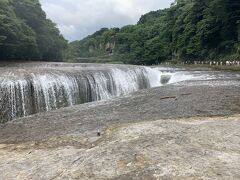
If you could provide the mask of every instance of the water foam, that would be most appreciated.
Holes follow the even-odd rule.
[[[164,85],[161,82],[161,78],[166,75],[171,77],[168,83],[173,83],[185,80],[191,79],[191,75],[186,75],[174,72],[165,72],[155,68],[133,66],[127,67],[119,66],[121,67],[115,67],[102,70],[89,69],[85,70],[73,70],[73,71],[65,69],[52,69],[49,71],[43,70],[31,72],[25,71],[19,76],[13,71],[4,73],[0,79],[0,122],[5,122],[9,120],[30,115],[36,113],[53,110],[60,108],[93,101],[107,100],[117,96],[125,95],[142,89],[155,87]]]
[[[87,71],[73,72],[52,70],[51,72],[38,72],[32,73],[25,72],[24,76],[19,76],[13,72],[7,72],[0,80],[0,114],[1,112],[0,120],[5,121],[19,117],[23,117],[34,113],[43,112],[87,102],[111,99],[112,97],[125,95],[141,89],[155,87],[161,85],[159,80],[161,72],[147,67],[132,67],[130,68],[112,68],[108,70]]]

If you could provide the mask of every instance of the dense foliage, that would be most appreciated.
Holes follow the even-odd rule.
[[[61,60],[63,51],[67,46],[66,40],[60,35],[59,31],[56,26],[53,22],[47,19],[45,14],[41,8],[41,6],[38,0],[0,0],[0,60]]]
[[[76,41],[71,43],[69,48],[66,53],[67,59],[73,59],[77,57],[103,57],[110,56],[117,60],[122,59],[124,63],[141,64],[153,64],[168,60],[180,61],[183,60],[205,60],[212,59],[216,60],[221,59],[240,59],[240,2],[236,0],[176,0],[176,2],[168,9],[151,12],[141,17],[137,25],[132,25],[126,26],[120,29],[117,28],[111,29],[104,28],[92,35],[80,41]]]

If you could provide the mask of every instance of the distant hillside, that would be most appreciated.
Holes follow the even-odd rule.
[[[149,13],[141,17],[137,25],[132,25],[126,26],[120,29],[116,28],[110,29],[104,28],[90,36],[80,41],[71,42],[66,54],[66,59],[76,60],[76,57],[108,57],[116,60],[120,60],[125,63],[138,64],[155,64],[167,60],[172,60],[179,61],[183,60],[234,59],[240,59],[240,2],[233,0],[177,0],[170,8]]]
[[[48,19],[46,19],[46,15],[43,11],[39,2],[39,0],[0,0],[0,60],[62,60],[63,56],[62,55],[63,50],[67,47],[67,43],[65,39],[60,35],[59,31],[54,23]]]

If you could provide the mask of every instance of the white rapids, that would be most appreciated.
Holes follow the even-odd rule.
[[[40,112],[48,111],[60,108],[93,101],[107,100],[111,98],[128,94],[142,89],[155,87],[163,85],[161,79],[164,74],[171,76],[167,82],[172,83],[190,78],[191,77],[183,77],[183,79],[179,79],[175,73],[165,73],[160,71],[160,70],[147,67],[135,66],[116,66],[104,68],[94,68],[92,65],[90,68],[78,67],[64,67],[56,68],[48,67],[34,68],[28,67],[21,70],[11,69],[6,70],[0,73],[0,122],[5,122],[19,117],[23,117]]]

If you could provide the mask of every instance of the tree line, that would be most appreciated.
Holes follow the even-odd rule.
[[[136,64],[157,64],[167,60],[176,61],[192,61],[199,60],[199,61],[232,59],[231,60],[240,59],[240,2],[236,0],[176,0],[169,8],[152,12],[142,16],[136,25],[129,25],[122,28],[111,28],[113,29],[104,28],[80,41],[71,42],[65,54],[66,59],[76,60],[77,57],[99,57],[108,56],[118,61],[120,60],[125,63]]]
[[[106,58],[119,62],[134,64],[157,64],[169,60],[176,62],[183,61],[187,61],[230,60],[240,60],[240,3],[236,0],[176,0],[169,8],[162,10],[154,11],[142,16],[136,25],[129,25],[122,28],[103,28],[82,40],[73,42],[68,44],[55,25],[52,21],[46,18],[46,14],[42,9],[39,0],[0,0],[0,60],[34,60],[57,61],[74,61],[78,62],[78,57],[99,57],[102,59]]]
[[[63,51],[67,48],[68,44],[67,42],[60,33],[55,24],[50,20],[46,18],[46,14],[42,9],[39,0],[0,0],[0,60],[32,60],[57,61],[63,60]]]

